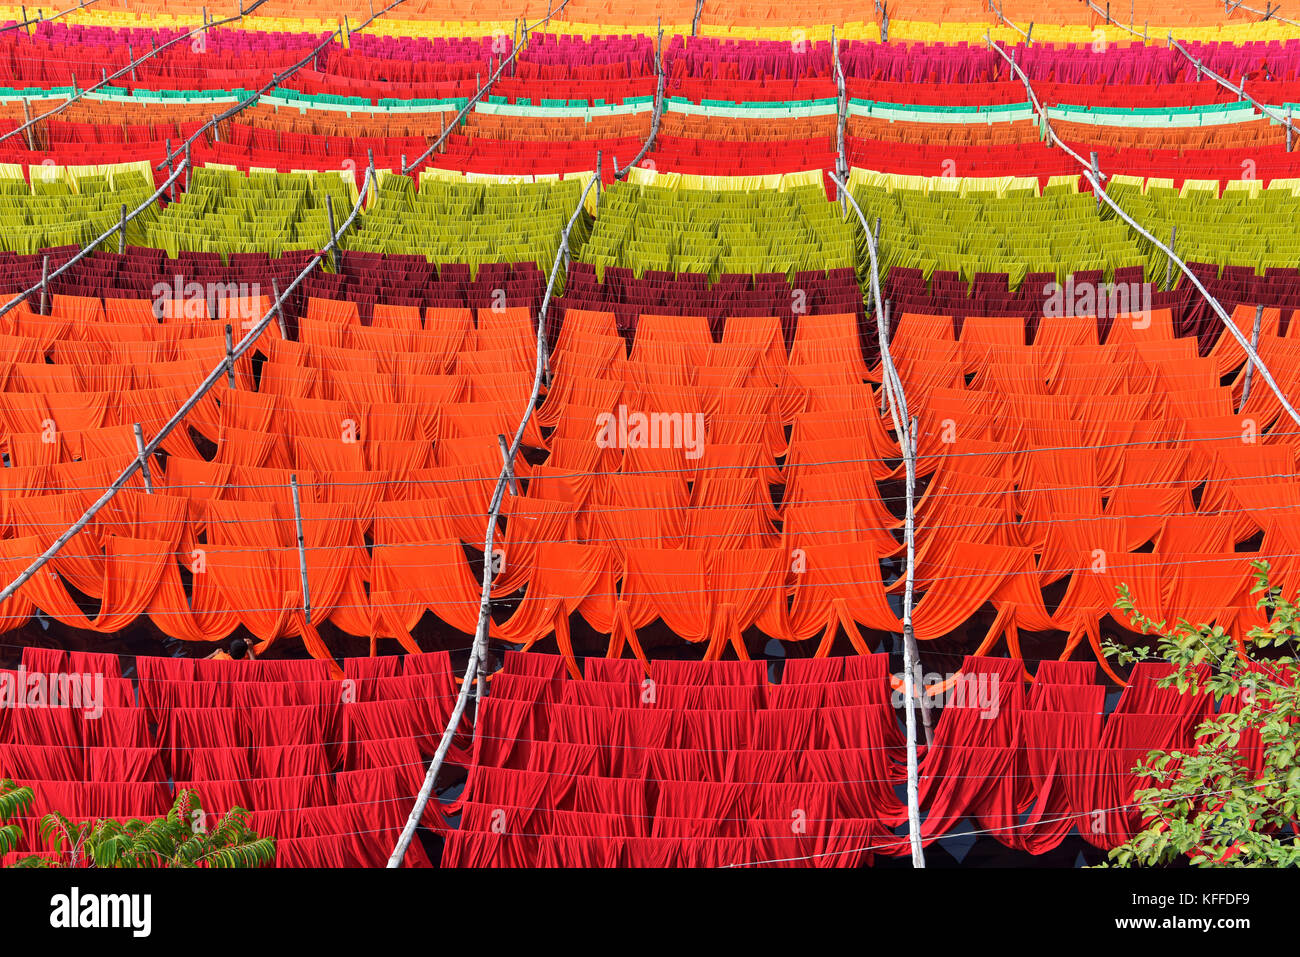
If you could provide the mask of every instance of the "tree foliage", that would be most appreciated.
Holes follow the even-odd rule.
[[[1121,586],[1117,606],[1141,633],[1158,636],[1156,654],[1147,647],[1129,649],[1108,641],[1106,653],[1123,663],[1163,661],[1174,665],[1169,675],[1159,680],[1160,687],[1175,687],[1183,694],[1213,696],[1224,704],[1197,729],[1194,751],[1151,751],[1133,771],[1152,784],[1135,792],[1133,800],[1142,810],[1144,826],[1132,839],[1110,851],[1110,867],[1163,866],[1184,859],[1196,866],[1298,866],[1300,850],[1291,822],[1300,819],[1300,736],[1295,733],[1300,710],[1300,689],[1295,682],[1300,623],[1296,604],[1269,583],[1269,564],[1263,560],[1254,562],[1257,606],[1265,612],[1268,624],[1250,630],[1241,649],[1220,625],[1194,625],[1181,619],[1171,626],[1152,620],[1134,608],[1127,587]]]
[[[83,867],[140,869],[201,867],[232,868],[258,867],[275,860],[275,840],[258,836],[249,825],[250,812],[237,806],[218,817],[214,827],[207,828],[208,814],[203,810],[197,790],[182,790],[166,816],[148,821],[139,819],[75,821],[56,811],[43,816],[39,826],[40,838],[48,853],[21,858],[14,867]],[[7,823],[33,803],[33,789],[20,786],[5,778],[0,784],[0,854],[12,851],[22,839],[21,827]]]

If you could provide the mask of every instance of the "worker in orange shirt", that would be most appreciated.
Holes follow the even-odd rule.
[[[219,649],[206,657],[211,660],[241,660],[245,659],[254,660],[256,656],[251,645],[241,638],[236,638],[231,642],[229,654]]]

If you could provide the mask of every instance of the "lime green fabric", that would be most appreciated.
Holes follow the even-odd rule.
[[[479,264],[502,262],[535,262],[544,273],[549,273],[559,247],[559,237],[578,203],[586,182],[581,178],[531,183],[490,184],[481,182],[455,182],[425,177],[417,190],[411,177],[381,173],[377,201],[365,213],[362,222],[344,239],[345,248],[381,253],[420,253],[434,263],[468,263],[476,275]],[[570,237],[571,254],[578,255],[590,235],[591,217],[584,211],[577,219]]]
[[[715,278],[722,273],[783,273],[854,266],[853,233],[820,185],[797,186],[786,190],[718,191],[616,183],[605,190],[594,232],[582,257],[602,275],[606,266],[630,267],[639,277],[647,270],[703,272]]]
[[[45,248],[73,245],[84,246],[120,221],[122,204],[132,211],[152,195],[153,187],[137,170],[115,175],[111,184],[107,175],[80,175],[74,182],[61,173],[46,179],[36,175],[31,186],[21,179],[0,179],[0,250],[31,254]],[[127,243],[142,244],[158,214],[156,208],[146,210],[127,226]]]
[[[265,251],[274,256],[289,250],[320,249],[330,240],[326,196],[332,196],[337,226],[341,225],[353,206],[351,191],[342,177],[255,171],[246,176],[241,171],[215,167],[196,167],[188,188],[149,225],[145,244],[164,249],[174,258],[180,250],[214,252],[223,254]]]
[[[1099,217],[1094,197],[1088,194],[1055,189],[1040,197],[1033,186],[1009,189],[1002,194],[968,191],[961,195],[905,189],[889,189],[886,185],[859,185],[853,193],[869,222],[880,218],[881,274],[894,267],[921,269],[928,278],[935,271],[956,271],[969,282],[977,272],[1007,273],[1013,289],[1031,272],[1054,272],[1063,283],[1067,273],[1082,269],[1101,269],[1109,276],[1115,268],[1143,263],[1147,259],[1134,234],[1120,219]]]
[[[1145,193],[1134,183],[1113,183],[1107,193],[1149,232],[1166,243],[1174,226],[1177,230],[1175,252],[1184,260],[1218,265],[1252,266],[1260,274],[1269,267],[1294,267],[1300,260],[1300,240],[1293,225],[1300,216],[1300,199],[1291,189],[1228,189],[1219,197],[1213,190],[1191,189],[1177,190],[1171,187],[1148,185]],[[1167,256],[1147,242],[1145,262],[1149,279],[1163,278]]]

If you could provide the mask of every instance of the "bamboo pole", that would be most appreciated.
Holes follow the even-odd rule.
[[[234,389],[236,385],[234,366],[233,346],[232,335],[232,324],[226,323],[224,328],[225,346],[226,356],[225,363],[229,389]]]
[[[1246,363],[1242,396],[1238,409],[1238,415],[1244,410],[1250,395],[1253,372],[1253,361],[1248,358]],[[1257,304],[1252,330],[1251,341],[1252,351],[1257,350],[1261,328],[1264,305]]]
[[[479,615],[473,645],[452,714],[409,816],[387,864],[389,868],[399,867],[420,822],[455,733],[462,719],[471,687],[484,678],[488,654],[491,590],[494,573],[492,556],[496,526],[510,471],[503,465],[490,500],[483,553],[484,557]],[[532,391],[508,452],[511,463],[518,452],[524,432],[541,389],[547,329],[546,319],[568,236],[582,211],[587,197],[595,182],[593,176],[585,188],[573,213],[561,235],[561,249],[557,251],[537,320],[537,353]]]
[[[0,592],[0,602],[12,595],[31,578],[95,517],[102,508],[124,487],[140,466],[139,460],[133,460],[79,518]],[[224,360],[215,366],[180,407],[159,429],[146,446],[146,454],[152,454],[185,418],[197,403],[207,394],[220,378],[224,370]],[[234,352],[236,359],[248,351],[260,337],[275,314],[274,305],[250,330],[237,345]],[[367,194],[374,175],[374,168],[368,168],[365,182],[353,210],[341,228],[345,232],[355,219]],[[285,291],[284,296],[291,294],[322,261],[323,253],[316,253]],[[65,269],[106,237],[102,236],[61,268]],[[22,295],[14,301],[21,301]]]
[[[304,613],[306,624],[311,625],[311,608],[303,528],[298,480],[295,473],[290,475],[290,482],[294,512],[298,554],[304,605]]]
[[[154,490],[143,438],[142,428],[139,423],[133,423],[133,429],[137,450],[137,457],[139,462],[147,494],[153,494]]]
[[[1095,174],[1088,164],[1056,135],[1044,110],[1027,77],[997,44],[990,41],[991,48],[1009,61],[1024,83],[1032,104],[1052,142],[1077,161],[1084,167],[1084,176],[1089,179],[1095,191],[1120,219],[1168,256],[1210,306],[1228,332],[1241,346],[1292,421],[1300,426],[1300,415],[1278,385],[1270,370],[1231,318],[1217,298],[1212,295],[1193,271],[1173,251],[1142,226],[1101,188],[1101,175]]]
[[[919,868],[926,866],[920,837],[919,782],[915,710],[913,706],[916,693],[916,661],[913,656],[914,642],[907,641],[912,632],[911,607],[915,557],[914,531],[915,460],[905,394],[890,355],[889,340],[884,321],[885,309],[880,290],[877,248],[864,214],[842,179],[832,173],[832,179],[847,198],[861,224],[866,238],[870,262],[870,287],[877,317],[877,329],[881,359],[882,387],[887,399],[895,432],[902,448],[906,474],[906,503],[905,526],[906,554],[904,612],[904,658],[903,675],[906,736],[908,830],[913,866]]]

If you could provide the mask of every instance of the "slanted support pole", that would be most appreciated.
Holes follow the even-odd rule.
[[[885,329],[885,305],[881,297],[877,248],[862,211],[843,180],[832,173],[832,179],[847,197],[866,235],[870,264],[870,287],[877,317],[882,389],[887,398],[895,434],[901,447],[907,476],[905,525],[906,559],[903,615],[904,641],[903,684],[904,688],[906,737],[908,832],[913,867],[925,868],[924,850],[922,846],[919,801],[919,773],[917,751],[917,721],[913,705],[917,694],[915,646],[911,619],[915,562],[915,462],[912,419],[908,415],[905,393],[890,354],[889,339]]]
[[[917,442],[918,420],[913,416],[905,440],[906,460],[912,464],[907,471],[906,486],[905,538],[908,551],[903,620],[904,624],[904,656],[911,664],[914,686],[917,692],[917,700],[908,699],[908,708],[914,725],[915,720],[913,711],[919,704],[927,747],[933,743],[929,702],[922,676],[920,659],[912,622],[912,611],[914,603],[915,532],[914,525],[915,482],[916,472],[915,465]],[[909,775],[913,771],[909,764]]]
[[[134,423],[133,428],[137,451],[137,456],[140,462],[143,479],[147,494],[153,494],[154,490],[147,456],[145,450],[145,443],[143,437],[142,428],[139,423]]]
[[[1234,338],[1258,370],[1259,375],[1268,386],[1291,421],[1300,426],[1300,414],[1281,388],[1263,360],[1217,298],[1209,291],[1190,267],[1176,255],[1172,245],[1166,246],[1103,190],[1097,193],[1117,217],[1156,248],[1165,253],[1173,264],[1177,266],[1188,282],[1207,303],[1223,325],[1228,334]],[[1046,112],[1023,71],[1018,71],[1025,85],[1031,101],[1053,143],[1075,159],[1086,172],[1091,175],[1088,163],[1055,134],[1046,118]],[[1172,43],[1183,55],[1188,56],[1180,44]],[[994,43],[993,48],[1006,59],[1006,54]],[[1227,82],[1215,77],[1221,83]]]
[[[462,718],[472,688],[483,678],[489,654],[488,639],[492,582],[494,577],[493,546],[498,517],[511,472],[503,466],[489,503],[488,518],[483,551],[484,559],[479,616],[469,658],[452,713],[414,804],[387,864],[390,869],[400,866],[433,791],[437,777]],[[540,392],[547,331],[546,317],[561,264],[561,251],[557,251],[537,319],[537,354],[532,392],[510,447],[505,450],[511,463],[520,446],[527,423]],[[561,247],[565,246],[570,232],[583,210],[588,194],[595,184],[594,176],[587,184],[561,235]]]
[[[295,474],[291,474],[290,481],[295,520],[298,554],[303,595],[305,620],[307,624],[311,624],[311,608],[308,579],[298,480]]]
[[[1245,369],[1242,396],[1238,410],[1238,415],[1244,410],[1250,395],[1253,374],[1254,364],[1248,355]],[[1258,304],[1256,309],[1251,336],[1251,352],[1257,352],[1262,322],[1262,316],[1264,308],[1263,304]]]
[[[698,35],[699,24],[702,12],[703,0],[696,0],[691,36],[696,36]]]

